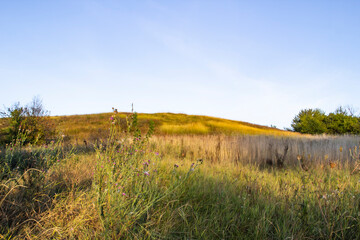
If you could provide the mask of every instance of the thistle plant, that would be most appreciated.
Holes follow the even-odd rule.
[[[110,119],[111,125],[109,138],[103,142],[96,148],[97,158],[96,170],[94,182],[94,188],[97,194],[97,205],[101,221],[105,230],[104,233],[105,237],[114,238],[120,237],[135,231],[141,231],[141,226],[146,222],[149,212],[153,206],[166,197],[183,182],[188,178],[177,178],[165,187],[161,187],[165,180],[162,176],[166,174],[177,174],[161,169],[160,164],[161,157],[159,153],[151,151],[148,145],[151,136],[154,130],[154,124],[150,122],[148,132],[143,136],[138,126],[137,113],[132,113],[126,117],[126,129],[121,128],[120,118],[115,110],[113,115]],[[187,177],[192,172],[197,165],[192,165],[191,170],[188,172]]]

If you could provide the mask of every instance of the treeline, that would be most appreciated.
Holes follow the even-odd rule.
[[[351,108],[339,107],[334,112],[327,114],[320,109],[305,109],[300,111],[298,115],[296,115],[292,122],[291,126],[293,131],[302,133],[311,134],[324,134],[322,133],[331,134],[360,134],[360,117],[355,115],[353,110]]]

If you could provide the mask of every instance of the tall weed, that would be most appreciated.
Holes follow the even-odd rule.
[[[100,218],[104,227],[104,237],[109,238],[130,237],[146,234],[146,230],[145,226],[150,216],[150,213],[153,207],[168,196],[183,183],[187,180],[190,175],[198,165],[193,164],[185,176],[179,177],[176,172],[177,166],[171,171],[160,166],[161,157],[159,153],[150,151],[148,143],[153,131],[153,127],[152,123],[144,137],[138,127],[137,113],[133,113],[126,117],[127,126],[124,130],[115,111],[114,114],[110,119],[112,125],[109,137],[106,142],[101,143],[96,150],[97,156],[97,162],[94,183],[94,188],[97,194],[97,204]],[[172,176],[169,180],[169,175]]]

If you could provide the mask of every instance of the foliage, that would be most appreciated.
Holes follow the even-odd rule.
[[[26,133],[25,143],[40,144],[44,143],[47,141],[51,140],[55,133],[55,128],[50,120],[49,122],[48,111],[44,109],[42,102],[38,97],[34,97],[31,103],[25,106],[21,106],[20,103],[16,103],[12,106],[7,108],[5,111],[1,112],[1,115],[7,119],[8,123],[8,127],[5,131],[6,136],[5,141],[6,143],[10,143],[18,138],[22,134]]]
[[[334,134],[344,134],[348,133],[353,134],[359,134],[360,132],[360,118],[353,115],[345,109],[343,107],[339,107],[334,113],[330,113],[327,117],[325,122],[327,126],[328,130],[327,133]]]
[[[295,117],[291,126],[293,127],[294,131],[302,133],[317,134],[325,133],[327,131],[326,126],[324,122],[325,117],[325,113],[319,109],[304,109],[306,110],[301,110],[299,114]]]
[[[296,115],[292,122],[291,126],[295,132],[305,133],[310,134],[320,134],[324,133],[331,134],[360,134],[360,117],[354,115],[351,111],[347,110],[343,107],[339,107],[336,111],[327,115],[320,109],[309,109],[301,110],[298,115]]]

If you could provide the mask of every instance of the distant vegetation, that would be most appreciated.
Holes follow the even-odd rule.
[[[323,133],[335,135],[344,134],[360,134],[360,117],[355,115],[351,109],[347,109],[343,107],[339,107],[336,111],[327,115],[322,110],[318,109],[309,109],[301,110],[297,116],[293,120],[291,126],[295,132],[310,134],[323,134]]]

